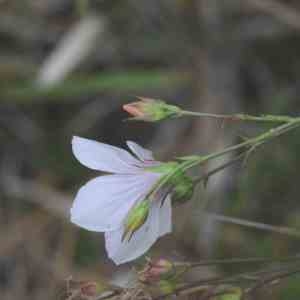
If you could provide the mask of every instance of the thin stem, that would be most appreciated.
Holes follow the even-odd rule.
[[[253,138],[251,138],[243,142],[226,148],[220,151],[215,152],[204,156],[199,156],[195,155],[193,158],[186,160],[186,159],[165,176],[157,183],[147,196],[150,199],[155,199],[156,193],[175,176],[179,172],[184,172],[193,167],[201,165],[205,163],[209,160],[214,159],[231,152],[244,148],[251,148],[259,146],[275,137],[279,136],[299,126],[300,126],[300,118],[293,118],[292,121],[271,129]]]
[[[224,222],[243,226],[250,227],[266,231],[280,233],[278,234],[283,234],[299,238],[300,236],[300,231],[299,231],[295,229],[283,226],[276,226],[258,222],[250,221],[232,217],[230,217],[218,214],[212,213],[205,213],[206,215],[216,221]]]
[[[245,153],[241,153],[241,154],[234,158],[219,166],[211,170],[205,174],[195,178],[193,178],[193,182],[195,183],[199,183],[199,182],[207,180],[208,178],[217,173],[239,161],[244,157]]]
[[[257,283],[246,291],[245,293],[248,295],[252,293],[256,290],[268,284],[285,278],[291,276],[296,275],[300,273],[300,269],[295,269],[284,272],[283,272],[277,275],[270,276],[269,278],[264,279]]]
[[[244,273],[240,273],[229,277],[217,277],[209,279],[200,280],[195,282],[185,284],[179,287],[174,291],[159,296],[153,299],[158,300],[164,299],[172,295],[176,295],[178,296],[184,294],[190,290],[192,291],[196,288],[207,287],[207,288],[212,287],[216,287],[221,284],[238,284],[242,281],[246,280],[247,281],[256,281],[257,283],[247,290],[246,293],[249,294],[253,292],[254,290],[274,281],[277,280],[300,273],[300,269],[299,268],[291,270],[284,268],[282,270],[266,271],[265,270],[261,271],[257,271]],[[261,277],[255,277],[261,275]],[[262,278],[263,275],[266,278]]]
[[[277,137],[299,126],[300,124],[300,118],[297,118],[292,121],[271,129],[257,136],[258,137],[251,138],[241,143],[228,147],[224,149],[205,156],[199,156],[185,162],[181,164],[183,171],[206,162],[209,160],[214,159],[221,156],[236,150],[247,147],[254,147],[262,144],[270,140],[275,137]]]
[[[218,265],[239,264],[244,263],[242,264],[253,263],[260,263],[281,262],[291,262],[300,260],[300,256],[288,256],[290,257],[276,258],[264,258],[260,257],[242,258],[222,259],[210,260],[198,262],[192,263],[194,262],[177,262],[173,264],[176,266],[185,266],[190,268],[204,266]]]
[[[232,119],[231,117],[234,115],[217,114],[208,113],[196,112],[184,110],[181,110],[181,115],[183,116],[187,116],[204,117],[212,118],[223,119]]]
[[[187,116],[204,117],[218,119],[234,121],[252,121],[256,122],[277,123],[287,123],[292,121],[296,119],[296,118],[291,117],[287,116],[275,115],[268,115],[254,116],[246,114],[233,114],[229,115],[223,114],[216,114],[208,113],[196,112],[184,110],[181,111],[181,116]]]

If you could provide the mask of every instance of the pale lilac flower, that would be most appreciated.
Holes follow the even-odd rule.
[[[107,252],[110,258],[117,264],[119,264],[130,261],[144,254],[159,237],[167,233],[171,232],[171,200],[169,195],[164,199],[157,199],[151,201],[149,213],[145,222],[141,227],[137,229],[129,240],[122,241],[122,236],[124,232],[124,222],[130,210],[137,202],[145,200],[146,196],[163,174],[155,172],[148,167],[158,166],[162,164],[154,160],[152,153],[133,142],[128,141],[127,144],[136,157],[121,148],[74,136],[72,142],[72,149],[75,156],[82,164],[91,169],[112,173],[111,175],[103,175],[91,180],[87,183],[78,191],[71,210],[71,221],[79,226],[91,231],[105,232],[105,243]]]

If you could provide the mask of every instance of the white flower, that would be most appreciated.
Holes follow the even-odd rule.
[[[79,226],[91,231],[105,232],[105,241],[106,249],[110,258],[117,264],[119,264],[133,260],[144,254],[159,237],[171,231],[172,224],[171,219],[171,200],[169,195],[165,199],[157,199],[151,202],[148,216],[145,222],[132,236],[129,240],[122,241],[122,236],[124,232],[124,224],[127,216],[131,208],[137,203],[144,200],[146,196],[163,174],[151,171],[146,167],[157,166],[161,164],[154,160],[151,151],[145,149],[133,142],[128,141],[127,144],[136,157],[124,150],[113,146],[74,136],[72,142],[72,149],[75,156],[82,164],[91,169],[112,173],[114,174],[96,177],[81,187],[77,194],[71,209],[71,221]]]

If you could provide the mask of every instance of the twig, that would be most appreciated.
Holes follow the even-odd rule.
[[[177,295],[179,296],[195,290],[197,291],[201,288],[207,287],[206,288],[212,287],[216,288],[218,285],[225,284],[238,284],[241,280],[254,281],[252,280],[258,281],[251,289],[257,289],[264,285],[276,280],[279,280],[288,276],[291,276],[297,273],[300,273],[300,269],[298,268],[291,271],[285,267],[283,272],[281,267],[281,270],[264,270],[246,273],[242,273],[228,277],[224,277],[222,278],[218,277],[210,279],[202,280],[196,281],[198,282],[189,283],[179,287],[173,291],[169,293],[161,295],[152,300],[161,300],[166,298],[172,295]],[[273,273],[273,272],[277,273],[268,277],[262,281],[258,276],[265,276],[266,273]],[[253,291],[248,289],[247,293],[251,293]],[[207,299],[206,297],[201,299]]]
[[[283,226],[276,226],[258,222],[250,221],[242,219],[231,217],[226,216],[214,213],[208,213],[210,212],[204,214],[216,221],[230,223],[243,226],[250,227],[266,231],[280,233],[278,234],[283,234],[299,238],[300,236],[300,231],[296,230],[296,229]]]
[[[209,154],[205,156],[199,155],[195,155],[187,159],[185,158],[181,158],[183,161],[176,167],[159,181],[150,192],[146,197],[150,197],[156,193],[175,176],[179,172],[184,172],[191,168],[202,165],[210,160],[215,159],[237,150],[246,149],[251,148],[256,145],[261,145],[266,142],[287,132],[300,126],[300,118],[293,118],[293,120],[289,122],[279,126],[271,129],[253,138],[249,138],[249,139],[241,143],[230,146],[222,150]]]
[[[215,168],[203,175],[193,179],[194,183],[198,183],[202,181],[206,181],[210,177],[215,174],[230,166],[239,161],[244,157],[245,153],[242,153],[240,154],[234,158],[219,166]]]
[[[245,294],[249,294],[248,295],[252,293],[258,289],[268,284],[285,278],[291,276],[295,275],[300,273],[300,268],[289,271],[280,273],[281,274],[271,276],[268,278],[264,279],[257,283],[253,286],[247,290],[246,289]]]
[[[203,117],[215,119],[221,119],[224,121],[228,120],[229,121],[250,121],[268,123],[285,123],[293,121],[294,117],[275,115],[270,115],[254,116],[246,114],[231,114],[233,115],[218,114],[206,113],[198,112],[183,110],[180,111],[181,116],[188,116]]]
[[[253,138],[249,138],[249,139],[243,142],[226,148],[220,151],[215,152],[204,156],[196,156],[192,159],[182,163],[178,168],[185,171],[193,167],[201,165],[205,163],[209,160],[215,159],[226,154],[237,150],[250,148],[256,145],[261,145],[266,142],[287,132],[296,128],[300,126],[300,118],[294,118],[293,121],[288,122],[275,128],[271,128],[271,129]],[[174,174],[169,174],[170,177]],[[175,174],[177,170],[174,170]]]

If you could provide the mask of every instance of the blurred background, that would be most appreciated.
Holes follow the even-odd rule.
[[[254,135],[267,127],[250,124],[223,124],[209,119],[184,119],[154,124],[123,122],[128,116],[121,110],[122,104],[135,101],[135,95],[162,99],[190,110],[214,113],[284,114],[297,115],[300,107],[300,6],[297,0],[125,0],[121,1],[81,0],[0,0],[0,138],[0,300],[35,300],[59,299],[58,286],[71,275],[78,280],[107,280],[122,283],[129,266],[116,268],[105,253],[103,235],[82,230],[69,222],[69,208],[79,187],[91,178],[100,175],[79,164],[72,156],[70,142],[73,134],[124,147],[127,138],[136,141],[154,151],[158,159],[168,160],[180,155],[211,152],[240,141],[241,137]],[[188,204],[175,208],[173,233],[155,244],[151,251],[152,255],[192,261],[207,258],[262,256],[282,256],[296,254],[300,245],[298,240],[282,235],[214,221],[201,214],[201,202],[208,200],[207,210],[235,217],[281,226],[300,227],[299,183],[300,149],[299,131],[295,131],[265,146],[250,157],[246,167],[238,166],[230,167],[211,178],[206,189],[200,187]],[[257,299],[300,299],[299,277],[295,277]],[[200,274],[229,274],[240,269],[236,268],[217,269],[199,269]],[[214,167],[210,165],[193,172],[197,174]],[[252,264],[248,269],[258,267]]]

